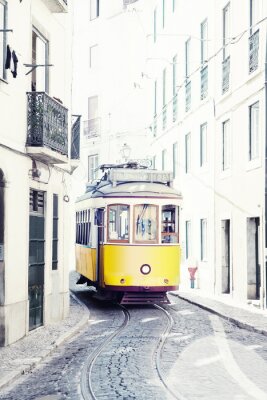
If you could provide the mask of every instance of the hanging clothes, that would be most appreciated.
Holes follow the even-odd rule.
[[[11,46],[7,45],[6,54],[5,69],[9,69],[11,64],[11,52],[10,47]]]
[[[14,50],[12,52],[11,72],[13,76],[13,78],[16,78],[17,74],[17,67],[18,59]]]

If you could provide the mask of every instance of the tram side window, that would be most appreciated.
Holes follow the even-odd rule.
[[[178,243],[179,241],[179,209],[177,206],[171,205],[167,205],[162,207],[162,211],[161,232],[161,242],[164,243]]]
[[[158,239],[158,227],[157,229],[158,221],[158,207],[154,205],[144,204],[139,205],[134,205],[134,242],[143,242],[156,243]]]
[[[108,205],[108,241],[112,242],[113,241],[122,241],[129,242],[129,206],[127,205],[115,204],[117,205]]]
[[[91,229],[90,216],[90,210],[85,210],[77,212],[76,213],[76,242],[77,244],[88,245],[90,241],[90,233]]]

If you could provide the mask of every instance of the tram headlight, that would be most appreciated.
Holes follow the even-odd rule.
[[[169,283],[169,280],[168,279],[164,279],[164,283],[167,284]]]
[[[148,264],[143,264],[140,268],[141,273],[145,275],[149,274],[151,271],[151,266]]]

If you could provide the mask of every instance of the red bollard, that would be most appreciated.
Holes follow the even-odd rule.
[[[190,287],[193,288],[194,288],[195,278],[195,274],[198,268],[196,267],[188,267],[188,270],[190,274],[190,280],[191,284]]]

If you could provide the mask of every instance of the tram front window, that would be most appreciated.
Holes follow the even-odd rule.
[[[108,241],[124,241],[129,242],[129,205],[109,205],[108,208]]]
[[[179,213],[179,209],[177,206],[171,205],[167,205],[162,207],[162,211],[161,232],[161,242],[164,243],[178,243],[179,237],[179,233],[178,229],[179,227],[178,223]]]
[[[156,243],[158,235],[157,222],[158,207],[154,205],[144,204],[140,205],[136,205],[134,208],[134,242],[145,242]]]

